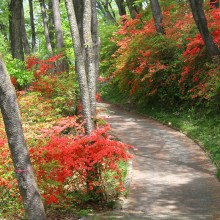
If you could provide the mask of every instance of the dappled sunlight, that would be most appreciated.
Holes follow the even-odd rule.
[[[108,107],[110,114],[106,119],[110,123],[115,134],[123,141],[134,146],[138,149],[133,151],[135,155],[133,162],[133,174],[128,199],[124,201],[122,212],[132,219],[141,219],[145,217],[172,219],[195,219],[199,216],[204,216],[204,219],[209,219],[220,215],[219,205],[220,203],[220,184],[214,176],[216,170],[200,147],[184,135],[151,119],[128,112],[116,107]]]

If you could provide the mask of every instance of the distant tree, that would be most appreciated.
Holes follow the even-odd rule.
[[[97,0],[97,6],[99,10],[99,11],[102,15],[105,20],[108,21],[109,21],[117,25],[117,23],[114,11],[112,10],[110,9],[112,9],[111,2],[108,0]]]
[[[96,5],[97,1],[95,0],[91,0],[92,19],[91,30],[92,37],[95,57],[95,61],[96,75],[98,78],[99,64],[99,50],[100,42],[98,32],[98,25],[97,12]]]
[[[9,6],[9,32],[11,49],[12,57],[15,58],[22,60],[24,60],[23,42],[22,35],[22,30],[21,28],[22,18],[23,0],[11,0]]]
[[[55,31],[54,22],[53,7],[53,3],[52,5],[53,0],[48,0],[48,21],[49,35],[51,43],[53,49],[54,51],[56,47],[55,38]]]
[[[131,18],[133,18],[133,20],[136,16],[136,15],[140,13],[140,8],[136,2],[134,1],[136,0],[126,0],[127,6],[128,7]]]
[[[53,17],[55,30],[56,36],[56,48],[59,50],[63,50],[64,48],[64,41],[62,28],[61,21],[60,13],[59,8],[59,0],[54,0],[52,1]]]
[[[52,53],[53,52],[50,38],[49,34],[48,21],[46,11],[45,1],[43,0],[39,0],[40,4],[42,17],[44,28],[44,30],[46,42],[47,49],[49,53]]]
[[[118,10],[120,16],[126,15],[126,11],[125,2],[124,0],[115,0],[116,4],[117,4]]]
[[[5,128],[8,140],[8,143],[11,153],[14,167],[19,189],[23,202],[25,210],[29,220],[46,220],[45,212],[44,209],[35,179],[28,151],[26,145],[23,132],[22,127],[19,110],[16,97],[16,93],[8,75],[7,74],[5,66],[1,58],[0,59],[0,107],[2,114],[5,126]]]
[[[53,18],[55,30],[56,40],[56,48],[58,52],[65,52],[64,43],[63,32],[62,30],[61,19],[59,7],[59,0],[53,0],[52,3]],[[62,72],[66,70],[67,68],[67,64],[66,59],[62,59],[64,60],[59,60],[57,63],[57,70],[58,72]]]
[[[214,41],[213,38],[210,33],[208,27],[207,22],[204,11],[203,6],[203,0],[189,0],[192,11],[193,17],[201,35],[209,55],[212,56],[220,55],[220,51]]]
[[[29,55],[30,54],[30,50],[27,34],[25,24],[24,11],[23,6],[22,4],[22,8],[21,11],[22,9],[21,20],[21,24],[22,40],[25,54]]]
[[[35,53],[36,51],[36,36],[35,25],[34,20],[33,5],[33,0],[29,0],[29,8],[30,20],[31,28],[32,42],[31,40],[32,44],[31,42],[32,48],[32,53]]]
[[[166,33],[164,32],[163,21],[163,17],[160,6],[158,0],[150,0],[150,3],[152,11],[153,16],[156,29],[157,32],[162,34]]]

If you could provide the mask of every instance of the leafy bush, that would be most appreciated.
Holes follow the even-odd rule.
[[[219,73],[219,59],[210,60],[206,52],[203,41],[200,35],[191,14],[189,7],[184,4],[173,5],[167,4],[163,8],[165,35],[158,34],[155,29],[152,17],[147,21],[140,18],[124,20],[121,26],[117,32],[112,34],[111,40],[116,44],[108,43],[113,49],[110,59],[103,59],[101,68],[105,74],[106,78],[110,79],[108,87],[112,87],[112,89],[107,88],[108,91],[114,91],[112,95],[116,93],[123,98],[128,99],[132,103],[160,105],[169,108],[184,103],[185,106],[209,107],[214,109],[219,109],[219,86],[220,82]],[[220,22],[219,9],[213,9],[206,12],[210,29],[216,43],[220,46],[220,35],[219,28]],[[178,7],[178,13],[176,13],[176,7]],[[115,50],[115,44],[118,49]]]
[[[61,136],[57,135],[68,128],[60,125],[55,127],[51,136],[47,144],[43,146],[38,146],[30,149],[32,159],[35,165],[35,169],[42,192],[47,204],[56,203],[72,198],[78,202],[96,201],[106,200],[106,189],[111,187],[111,193],[116,195],[118,191],[123,190],[122,175],[118,165],[120,161],[126,161],[131,157],[127,152],[128,146],[118,141],[112,140],[110,136],[106,133],[109,127],[100,128],[93,132],[91,136],[75,136],[71,138],[68,136]],[[113,186],[110,186],[109,178],[105,179],[106,172],[111,172],[115,181]],[[79,128],[81,127],[73,118],[69,118],[69,122],[71,121],[70,127],[73,128],[78,124]]]
[[[41,92],[42,95],[48,98],[52,98],[52,102],[53,102],[57,112],[67,115],[74,114],[76,109],[78,96],[79,96],[79,87],[77,82],[75,73],[69,72],[71,73],[56,73],[56,61],[63,57],[61,53],[57,55],[49,58],[45,60],[41,60],[34,56],[28,58],[26,62],[26,68],[31,71],[34,71],[34,76],[35,80],[32,85],[31,89],[34,91]]]
[[[33,80],[34,79],[32,71],[28,71],[25,66],[25,62],[22,61],[18,59],[12,59],[12,57],[10,56],[6,56],[5,59],[6,66],[9,73],[13,80],[14,84],[15,85],[19,88],[17,89],[22,89],[29,85]]]

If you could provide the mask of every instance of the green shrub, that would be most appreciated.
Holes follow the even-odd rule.
[[[18,88],[21,89],[25,88],[27,86],[32,82],[34,78],[33,76],[33,72],[31,71],[26,70],[25,64],[26,63],[18,59],[13,59],[9,54],[6,58],[5,56],[5,62],[8,72],[10,75],[10,76],[15,78],[17,83]]]

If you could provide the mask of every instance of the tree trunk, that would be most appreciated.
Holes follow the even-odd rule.
[[[80,0],[73,0],[73,4],[76,18],[78,28],[80,36],[80,39],[83,39],[83,17],[84,5],[84,1]]]
[[[63,33],[62,29],[60,13],[59,8],[59,0],[54,0],[52,1],[53,17],[54,22],[56,37],[56,48],[58,52],[65,52],[64,43]],[[61,59],[63,60],[58,60],[56,64],[57,68],[56,66],[58,72],[62,72],[68,69],[68,68],[67,64],[66,59]],[[65,53],[64,56],[65,58]]]
[[[45,37],[46,41],[46,44],[48,52],[52,54],[53,50],[52,52],[52,47],[49,35],[48,22],[46,13],[46,9],[44,0],[38,0],[40,1],[40,5],[41,9],[42,17],[44,28]]]
[[[53,9],[52,2],[54,0],[49,0],[48,5],[49,12],[48,13],[48,21],[49,35],[52,47],[53,51],[54,50],[56,46],[55,43],[55,32],[54,21],[53,17],[54,17],[53,13]]]
[[[151,7],[154,20],[156,29],[157,32],[162,34],[166,33],[164,32],[163,23],[163,17],[160,6],[158,0],[150,0],[150,3]]]
[[[116,25],[118,25],[116,20],[112,14],[111,13],[109,9],[109,5],[108,0],[107,0],[104,2],[101,0],[96,3],[98,3],[98,7],[104,12],[105,16],[107,19],[107,21],[109,21],[115,24]]]
[[[14,166],[19,188],[20,194],[21,194],[25,210],[28,216],[28,220],[45,220],[46,218],[44,209],[37,186],[35,180],[33,171],[25,141],[22,128],[18,106],[16,98],[16,94],[14,88],[11,83],[9,76],[8,76],[4,65],[2,59],[0,59],[0,106],[3,117],[6,132]]]
[[[52,2],[53,16],[55,29],[56,37],[56,48],[59,50],[63,50],[64,48],[64,44],[63,33],[62,29],[60,13],[59,8],[59,0],[53,0]]]
[[[82,50],[83,43],[80,38],[80,35],[78,27],[75,13],[72,0],[65,0],[68,17],[70,25],[71,32],[74,49],[75,56],[76,62],[76,70],[77,72],[80,89],[81,100],[83,109],[83,114],[85,121],[85,127],[86,133],[87,135],[92,134],[91,133],[94,128],[94,124],[91,118],[90,98],[87,79],[86,70],[83,53]]]
[[[210,6],[211,10],[213,8],[219,8],[219,0],[210,0]]]
[[[32,47],[32,52],[35,53],[36,53],[36,36],[35,27],[34,20],[33,5],[33,0],[29,0],[29,4],[30,12],[29,10],[30,16],[31,29],[32,35],[32,45],[31,43]]]
[[[11,47],[12,57],[15,58],[19,59],[23,61],[24,60],[24,56],[22,38],[21,26],[22,14],[22,9],[23,7],[22,0],[14,0],[10,2],[9,9],[9,30]]]
[[[112,11],[109,13],[111,13],[115,21],[116,21],[116,17],[115,12],[112,7],[112,3],[111,5],[112,1],[109,1],[107,0],[107,2],[109,6],[110,10],[108,11]]]
[[[96,113],[96,68],[95,55],[91,30],[92,32],[92,15],[91,4],[91,0],[84,0],[85,2],[86,7],[84,7],[83,20],[83,37],[85,50],[86,60],[85,66],[87,71],[87,78],[89,91],[90,103],[91,114],[93,118],[94,119],[95,119]]]
[[[121,16],[126,15],[126,11],[125,4],[124,0],[115,0],[116,3],[118,8],[119,14]]]
[[[29,55],[30,53],[30,49],[28,41],[27,34],[25,26],[24,10],[22,6],[22,13],[21,20],[21,24],[22,40],[24,48],[24,50],[25,54]]]
[[[189,0],[192,11],[193,17],[201,35],[207,50],[208,54],[212,57],[218,55],[220,55],[220,51],[214,41],[208,29],[207,22],[203,8],[203,0]]]
[[[91,0],[92,8],[92,28],[91,30],[93,42],[94,51],[95,55],[95,61],[96,65],[95,63],[96,69],[96,77],[98,77],[99,65],[99,52],[100,42],[98,32],[98,22],[97,15],[96,2],[98,1],[94,0]]]
[[[97,13],[96,4],[96,0],[91,0],[92,19],[91,30],[92,37],[93,43],[93,47],[95,67],[94,79],[95,81],[95,96],[97,93],[97,83],[99,68],[99,52],[100,42],[98,32],[98,22]],[[96,103],[92,111],[92,114],[95,120],[96,114]],[[95,103],[96,101],[96,96],[95,98]]]
[[[135,1],[133,0],[126,0],[127,5],[130,13],[130,15],[132,19],[136,18],[137,14],[139,13],[138,9],[134,6]]]

